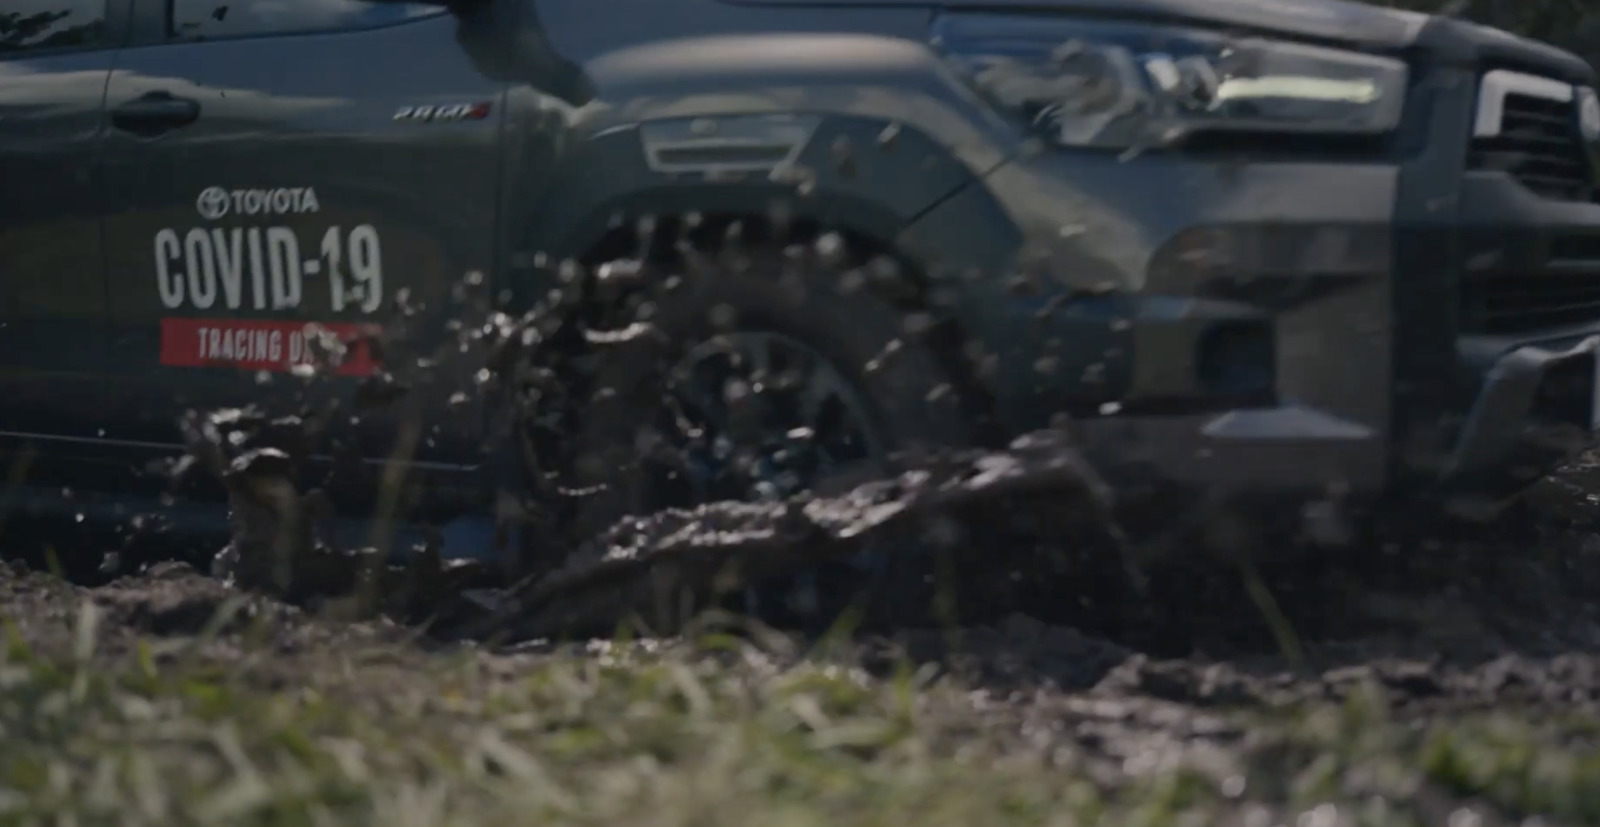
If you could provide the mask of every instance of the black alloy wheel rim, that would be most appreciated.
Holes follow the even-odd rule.
[[[691,349],[670,371],[655,424],[659,442],[647,449],[642,457],[646,470],[639,508],[645,512],[671,508],[688,508],[719,501],[778,501],[804,494],[840,494],[861,483],[882,477],[888,468],[885,440],[874,425],[866,400],[830,361],[815,349],[791,337],[772,332],[748,331],[720,335]],[[806,624],[830,619],[823,605],[834,606],[844,590],[880,584],[889,568],[882,553],[861,555],[847,562],[823,565],[805,574],[748,585],[741,595],[743,610],[759,618]]]

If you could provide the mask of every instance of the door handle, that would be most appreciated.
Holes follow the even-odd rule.
[[[153,135],[191,124],[199,118],[201,108],[198,101],[188,98],[177,97],[166,91],[153,91],[121,104],[111,111],[112,124],[122,130],[141,135]]]

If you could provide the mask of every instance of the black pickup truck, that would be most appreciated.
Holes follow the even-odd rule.
[[[360,343],[412,306],[411,341],[448,340],[463,275],[512,317],[562,291],[566,323],[590,349],[585,400],[569,400],[544,459],[566,453],[568,472],[628,494],[627,509],[710,497],[779,495],[887,462],[898,448],[996,443],[1067,417],[1091,456],[1181,489],[1416,502],[1512,495],[1586,443],[1598,419],[1596,347],[1600,347],[1600,112],[1593,69],[1572,54],[1471,23],[1327,0],[55,0],[7,0],[0,16],[0,431],[19,487],[76,510],[95,492],[136,497],[152,461],[181,454],[183,413],[249,404],[295,384],[312,323],[355,344],[332,387],[350,389],[392,364]],[[346,434],[346,454],[413,473],[443,512],[482,513],[524,454],[489,439],[497,395],[420,393],[398,412],[367,415]],[[675,469],[653,467],[662,413],[691,458]],[[653,358],[621,357],[632,324],[650,327]]]

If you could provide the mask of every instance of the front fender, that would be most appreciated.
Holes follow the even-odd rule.
[[[911,258],[925,277],[940,282],[956,320],[991,353],[1010,336],[992,327],[988,316],[972,312],[1001,281],[1020,244],[1020,235],[1003,211],[984,211],[984,226],[965,227],[950,242],[959,246],[978,238],[996,272],[983,285],[939,259],[969,262],[971,251],[941,249],[923,239],[913,251],[899,246],[909,228],[947,202],[965,202],[984,190],[983,177],[1024,150],[1025,136],[987,107],[920,39],[885,34],[806,34],[692,37],[604,51],[584,62],[597,96],[579,107],[525,90],[513,90],[512,159],[506,204],[509,247],[505,270],[517,306],[529,306],[554,286],[543,263],[583,257],[623,220],[696,212],[767,216],[780,203],[789,215],[860,234]],[[749,147],[794,142],[793,152],[777,152],[753,162]],[[696,148],[668,165],[656,151],[664,143]],[[906,31],[926,35],[926,17]]]
[[[527,88],[513,92],[506,208],[512,264],[540,253],[562,257],[587,248],[624,203],[653,210],[725,208],[766,211],[776,199],[796,202],[794,209],[825,221],[853,222],[870,218],[882,226],[860,228],[885,238],[967,182],[995,168],[1021,149],[1022,136],[988,107],[926,46],[927,18],[906,16],[904,26],[874,33],[730,33],[681,37],[601,49],[582,63],[596,97],[578,106]],[[714,152],[700,168],[653,169],[644,152],[651,130],[717,129],[787,117],[814,124],[798,153],[781,164],[747,167],[734,177],[717,171]]]
[[[601,93],[597,100],[575,112],[572,125],[578,132],[597,136],[617,127],[664,119],[745,114],[813,113],[825,116],[851,116],[899,123],[933,137],[947,152],[979,174],[993,168],[1018,147],[1021,137],[968,87],[922,39],[876,33],[738,34],[667,40],[604,52],[585,67]],[[926,22],[914,28],[917,38],[927,38]]]
[[[665,170],[648,157],[655,139],[652,127],[661,126],[677,134],[690,122],[678,118],[619,127],[597,137],[574,152],[557,176],[548,197],[530,211],[524,226],[529,229],[518,252],[558,259],[583,255],[621,219],[694,212],[768,215],[781,204],[789,215],[851,230],[887,242],[936,205],[978,179],[925,133],[880,119],[835,116],[823,118],[802,116],[798,121],[806,132],[791,161],[731,172],[717,169],[725,158],[715,147],[699,151],[686,163]],[[709,118],[700,122],[732,123],[735,119]]]

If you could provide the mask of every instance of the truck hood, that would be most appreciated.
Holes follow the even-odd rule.
[[[1191,22],[1268,31],[1300,37],[1341,41],[1381,49],[1399,49],[1413,44],[1428,17],[1417,13],[1386,9],[1346,0],[726,0],[743,5],[874,6],[954,6],[970,10],[1063,12]]]

